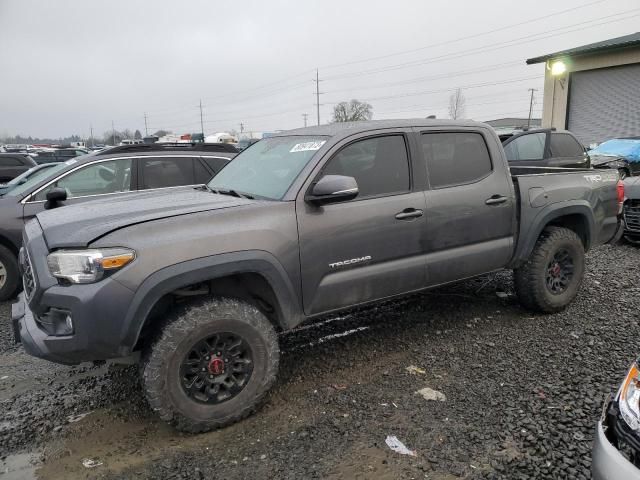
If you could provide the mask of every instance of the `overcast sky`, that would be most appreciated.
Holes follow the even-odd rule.
[[[449,1],[389,0],[192,1],[146,0],[0,0],[0,136],[17,134],[57,138],[75,133],[88,137],[91,124],[97,137],[111,128],[112,119],[117,129],[145,129],[144,114],[148,115],[149,133],[161,128],[179,133],[200,131],[199,102],[202,98],[206,134],[234,129],[259,132],[303,126],[303,113],[309,114],[309,124],[316,123],[314,69],[319,68],[321,97],[321,123],[329,122],[334,103],[355,98],[372,103],[374,118],[447,117],[448,95],[460,86],[466,98],[466,117],[480,120],[528,114],[529,88],[539,88],[534,114],[540,116],[544,65],[526,66],[527,58],[635,32],[640,20],[639,0],[542,0],[524,3],[468,0]]]

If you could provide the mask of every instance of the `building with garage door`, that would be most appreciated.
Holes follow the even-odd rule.
[[[546,63],[542,126],[571,130],[586,146],[615,137],[640,136],[640,32],[632,34],[529,59],[526,64]]]

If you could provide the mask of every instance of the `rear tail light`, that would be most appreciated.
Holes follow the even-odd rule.
[[[617,187],[617,201],[619,209],[618,214],[622,213],[623,205],[625,196],[624,183],[622,180],[618,180]]]

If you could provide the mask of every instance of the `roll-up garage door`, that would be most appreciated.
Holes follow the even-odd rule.
[[[640,63],[623,66],[571,73],[570,83],[568,115],[568,129],[576,135],[584,145],[601,142],[614,137],[640,136]]]

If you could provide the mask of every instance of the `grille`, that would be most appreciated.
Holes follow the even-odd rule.
[[[34,278],[33,271],[30,259],[26,250],[24,248],[22,258],[23,282],[23,286],[24,290],[27,300],[31,300],[36,289],[35,279]]]
[[[640,233],[640,200],[630,200],[625,203],[624,210],[624,217],[627,230]]]

